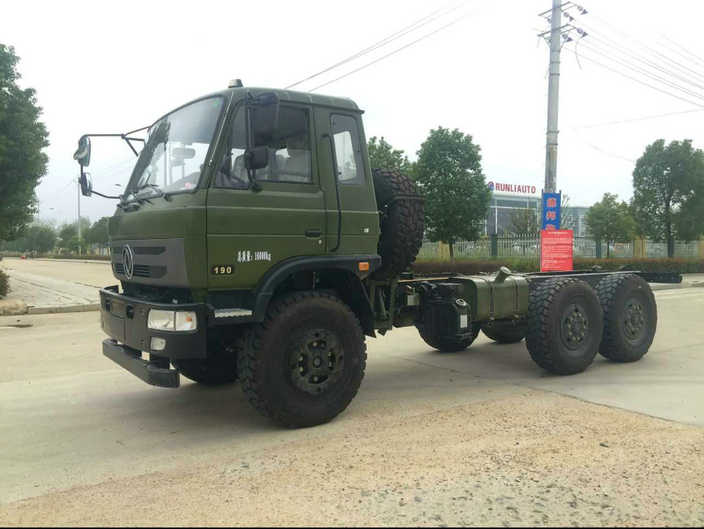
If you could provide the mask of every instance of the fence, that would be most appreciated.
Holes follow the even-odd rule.
[[[539,253],[539,236],[491,236],[477,241],[458,241],[453,246],[455,258],[489,258],[494,257],[537,258]],[[642,239],[624,243],[610,243],[607,250],[607,244],[587,237],[574,237],[573,252],[574,257],[593,258],[604,258],[608,256],[614,258],[662,258],[667,257],[667,244],[663,242],[658,242]],[[675,241],[675,257],[686,258],[704,258],[704,240],[698,241]],[[418,259],[449,259],[449,247],[445,244],[438,242],[425,241],[418,254]]]

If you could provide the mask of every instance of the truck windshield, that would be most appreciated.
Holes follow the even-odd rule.
[[[194,189],[198,185],[205,160],[223,104],[223,97],[218,96],[198,101],[177,110],[163,117],[150,127],[145,146],[140,154],[130,180],[126,200],[147,188],[155,192],[167,193]]]

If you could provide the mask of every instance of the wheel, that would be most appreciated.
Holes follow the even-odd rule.
[[[604,318],[604,332],[599,351],[602,356],[617,362],[631,362],[639,360],[647,353],[653,341],[657,325],[657,309],[653,293],[647,282],[636,274],[606,276],[597,284],[597,293],[602,307]]]
[[[237,380],[237,363],[236,338],[230,334],[211,334],[208,339],[208,356],[204,359],[184,359],[171,361],[175,368],[183,375],[193,381],[205,385],[214,386],[232,383]]]
[[[472,323],[472,333],[468,338],[457,340],[436,336],[431,331],[426,331],[424,327],[420,325],[416,326],[420,335],[427,344],[441,352],[457,352],[465,349],[471,345],[478,335],[480,328],[480,324],[476,323]]]
[[[262,414],[287,427],[308,427],[328,422],[345,409],[356,394],[363,378],[366,362],[366,347],[362,330],[356,315],[337,297],[324,292],[304,291],[287,295],[272,303],[263,322],[253,327],[242,337],[238,360],[238,370],[244,392],[250,403]]]
[[[519,342],[526,336],[527,328],[527,321],[523,319],[519,320],[507,321],[494,321],[486,322],[481,325],[481,329],[487,337],[496,342],[506,344]]]
[[[603,330],[603,315],[599,300],[594,290],[586,282],[572,278],[557,278],[540,283],[530,290],[528,322],[526,344],[532,358],[541,367],[555,374],[566,375],[582,372],[592,363],[601,342]]]
[[[373,176],[377,206],[380,212],[381,226],[381,232],[378,244],[378,252],[382,259],[382,266],[374,272],[374,278],[379,279],[387,279],[398,275],[405,270],[414,260],[422,244],[424,225],[424,212],[423,203],[414,182],[408,177],[396,171],[373,169]]]

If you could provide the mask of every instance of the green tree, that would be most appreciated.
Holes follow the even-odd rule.
[[[691,240],[697,238],[704,230],[704,154],[701,150],[692,148],[691,140],[674,141],[665,146],[665,140],[660,139],[646,147],[644,154],[637,160],[633,175],[634,196],[631,204],[639,232],[655,240],[666,240],[669,258],[674,256],[674,243],[676,238]]]
[[[102,217],[91,225],[87,231],[85,237],[86,242],[89,244],[93,244],[103,246],[107,246],[108,240],[108,225],[109,217]]]
[[[42,110],[37,104],[34,88],[21,89],[16,83],[20,76],[17,70],[18,57],[14,54],[14,48],[0,44],[0,239],[10,240],[19,237],[23,229],[31,220],[36,210],[35,188],[46,171],[47,157],[42,151],[48,144],[48,134],[43,123],[38,120]]]
[[[71,252],[77,253],[79,250],[78,227],[77,222],[74,222],[62,225],[58,232],[58,246]],[[84,250],[86,242],[86,237],[91,226],[89,219],[81,217],[81,243],[80,248]]]
[[[537,235],[539,231],[538,218],[538,212],[534,209],[520,209],[513,212],[511,216],[511,232],[515,235]]]
[[[479,237],[488,212],[490,195],[481,167],[480,147],[472,142],[472,138],[457,129],[451,130],[439,127],[430,131],[429,136],[421,146],[414,171],[416,180],[425,198],[426,230],[431,241],[441,241],[449,244],[450,256],[454,261],[454,243],[459,240],[475,240]]]
[[[635,235],[636,231],[636,224],[633,218],[628,204],[624,202],[618,202],[616,194],[605,193],[601,201],[594,204],[587,212],[585,216],[588,231],[592,237],[599,241],[607,242],[607,258],[610,257],[610,245],[614,242],[624,242],[631,241]]]
[[[368,150],[371,168],[388,169],[395,169],[405,174],[410,174],[412,171],[412,165],[409,161],[403,150],[393,148],[382,136],[379,140],[377,137],[371,137],[368,142]]]

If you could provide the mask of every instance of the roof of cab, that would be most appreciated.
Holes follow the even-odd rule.
[[[254,95],[265,92],[272,92],[276,93],[280,100],[315,105],[333,107],[361,113],[362,111],[355,102],[348,98],[337,97],[333,96],[281,89],[258,87],[249,87],[245,86],[241,87],[230,88],[219,93],[224,95],[232,93],[244,95],[248,92]]]

